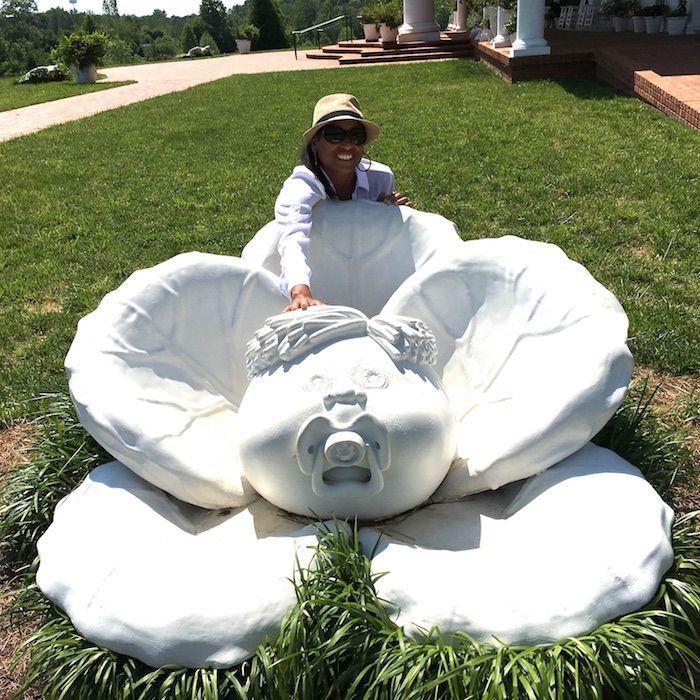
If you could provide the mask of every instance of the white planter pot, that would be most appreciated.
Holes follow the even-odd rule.
[[[396,43],[398,34],[398,28],[388,26],[382,23],[380,25],[379,32],[381,39],[382,43]]]
[[[364,23],[363,28],[364,36],[366,41],[376,41],[379,39],[379,35],[376,24],[372,23]]]
[[[687,21],[686,15],[681,17],[667,17],[667,33],[674,36],[683,35]]]
[[[70,69],[74,77],[75,82],[79,84],[88,84],[96,82],[97,68],[95,64],[90,64],[84,68],[80,68],[76,65],[71,65]]]
[[[634,26],[633,19],[631,16],[625,17],[626,31],[632,31],[634,30]]]
[[[634,33],[646,33],[646,28],[645,17],[632,16],[633,28]]]
[[[656,17],[645,17],[645,23],[646,33],[650,34],[657,33],[661,30],[662,23],[664,17],[658,16]]]
[[[247,39],[236,39],[237,50],[241,54],[249,54],[251,50],[251,40]]]
[[[626,18],[622,17],[613,17],[612,20],[613,28],[615,32],[621,32],[626,31],[626,24],[627,26]]]

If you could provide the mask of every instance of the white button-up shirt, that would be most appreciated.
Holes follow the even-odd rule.
[[[305,165],[296,166],[291,175],[284,183],[275,204],[275,219],[281,230],[278,246],[281,266],[281,290],[288,295],[293,287],[301,284],[310,286],[311,271],[307,263],[313,206],[327,196],[322,183]],[[390,167],[364,158],[356,169],[356,185],[351,199],[365,199],[376,201],[380,195],[390,195],[395,189],[395,179]]]

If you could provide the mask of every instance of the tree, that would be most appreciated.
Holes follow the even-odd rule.
[[[226,10],[221,0],[202,0],[200,7],[200,14],[206,30],[210,33],[220,50],[225,53],[233,52],[234,48],[234,38],[228,23],[227,18]]]
[[[184,53],[195,46],[199,45],[199,39],[192,24],[188,23],[183,29],[181,37],[181,47]]]
[[[212,55],[218,55],[220,52],[215,40],[207,31],[200,37],[200,46],[209,46],[210,51]]]
[[[117,0],[103,0],[103,15],[119,16],[117,5]]]
[[[273,0],[251,0],[250,7],[250,22],[260,29],[260,37],[256,44],[257,50],[284,48],[289,47],[289,41],[286,35],[279,9]]]
[[[86,13],[83,20],[82,27],[82,31],[87,34],[91,34],[97,31],[97,24],[93,14],[91,13]]]

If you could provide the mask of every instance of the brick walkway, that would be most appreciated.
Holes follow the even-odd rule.
[[[235,74],[320,69],[337,67],[336,63],[310,60],[300,51],[296,62],[292,51],[254,53],[247,55],[236,54],[229,56],[198,60],[148,64],[100,69],[110,81],[137,80],[137,83],[25,107],[0,113],[0,142],[41,130],[54,125],[90,116],[97,113],[188,88]]]

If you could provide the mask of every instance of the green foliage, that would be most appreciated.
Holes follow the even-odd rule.
[[[140,56],[136,55],[131,44],[115,36],[109,37],[106,51],[102,65],[111,66],[115,66],[126,65],[140,62],[142,60]]]
[[[360,13],[362,18],[362,22],[366,24],[372,24],[379,25],[380,23],[379,17],[380,13],[380,7],[376,4],[367,4],[362,6]]]
[[[687,0],[678,0],[677,7],[667,15],[670,17],[685,17],[687,14]]]
[[[611,17],[623,17],[630,16],[635,9],[635,4],[634,0],[603,0],[600,10],[601,14]]]
[[[378,4],[378,18],[380,23],[392,28],[398,28],[402,22],[403,15],[401,7],[395,1],[391,1]]]
[[[505,23],[504,28],[505,32],[509,35],[515,35],[517,28],[517,10],[514,10],[509,18]]]
[[[99,65],[107,50],[108,42],[107,36],[99,32],[88,34],[78,32],[66,37],[62,37],[57,48],[52,52],[55,59],[68,65],[75,65],[82,69],[91,64]]]
[[[147,60],[160,60],[175,57],[178,53],[178,47],[174,39],[170,35],[166,35],[155,38],[149,45],[144,48],[144,55]]]
[[[284,29],[283,23],[278,6],[274,0],[250,0],[250,13],[249,22],[259,28],[260,32],[260,37],[255,47],[259,50],[285,48],[289,46],[289,41]]]
[[[260,30],[255,25],[251,24],[241,24],[237,29],[237,38],[242,39],[247,39],[252,42],[256,42],[259,38],[260,34]]]
[[[656,17],[663,16],[668,8],[662,4],[656,4],[654,5],[642,7],[637,13],[637,16],[648,17]]]
[[[228,22],[226,10],[221,0],[202,0],[200,7],[200,16],[206,30],[214,39],[214,43],[221,52],[230,53],[234,51],[234,41],[232,32]]]
[[[219,55],[220,51],[214,39],[209,32],[205,31],[202,35],[200,39],[200,45],[203,47],[208,45],[211,55]]]
[[[187,23],[183,29],[181,36],[181,48],[185,53],[195,46],[199,45],[199,36],[195,32],[195,26],[191,23]]]
[[[97,31],[97,24],[94,16],[91,12],[87,12],[84,17],[81,29],[82,32],[86,34],[92,34]]]

